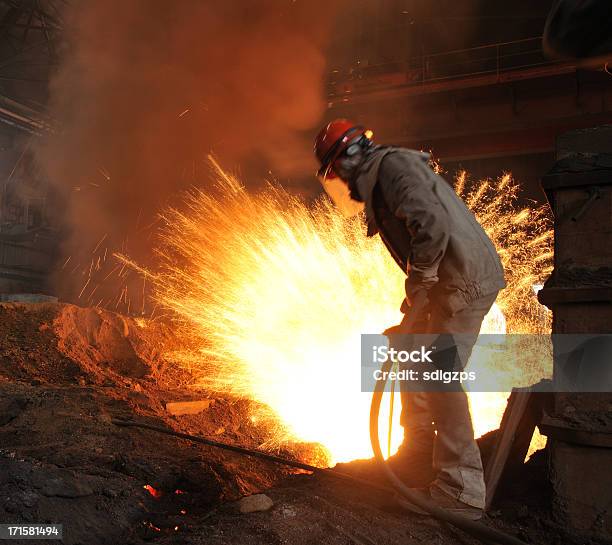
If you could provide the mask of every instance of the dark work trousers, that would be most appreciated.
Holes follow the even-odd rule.
[[[485,488],[482,463],[479,450],[476,443],[466,394],[459,385],[453,391],[401,392],[402,404],[401,423],[404,428],[408,449],[430,453],[433,440],[433,465],[436,477],[432,485],[461,501],[474,507],[485,508]],[[447,334],[454,346],[452,367],[456,370],[464,369],[477,338],[484,318],[496,299],[497,293],[480,298],[451,316],[434,301],[430,303],[428,320],[418,325],[416,333],[426,333],[430,339],[432,334]]]

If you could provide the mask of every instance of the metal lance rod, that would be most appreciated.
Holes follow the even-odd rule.
[[[204,437],[179,432],[166,428],[128,420],[116,419],[112,419],[112,423],[121,427],[132,427],[151,430],[160,433],[180,438],[210,446],[261,459],[275,463],[330,476],[339,479],[358,483],[368,487],[380,490],[380,491],[394,493],[390,487],[378,484],[371,481],[327,468],[322,468],[301,462],[280,457],[255,449],[249,449],[235,445],[220,442],[208,439]]]
[[[218,448],[280,464],[332,477],[341,480],[360,484],[367,487],[391,494],[395,492],[393,488],[327,468],[320,468],[315,466],[269,454],[259,450],[246,448],[212,440],[199,436],[179,432],[166,428],[129,420],[113,419],[112,423],[121,427],[131,427],[145,429]],[[526,543],[505,533],[470,520],[460,516],[449,513],[443,509],[429,505],[425,506],[418,497],[414,503],[427,510],[435,519],[450,523],[486,543],[497,543],[501,545],[527,545]],[[411,495],[404,494],[408,499],[413,500]],[[373,397],[372,409],[376,403]],[[380,406],[379,398],[377,413]],[[377,446],[380,452],[380,445]]]

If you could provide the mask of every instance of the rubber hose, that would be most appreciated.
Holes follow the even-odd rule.
[[[388,373],[390,371],[392,362],[388,361],[382,365],[382,380],[377,381],[373,395],[370,412],[370,439],[375,458],[394,488],[398,492],[410,502],[427,512],[437,519],[449,523],[486,543],[497,543],[501,545],[527,545],[526,543],[512,536],[485,525],[450,512],[424,499],[404,484],[395,474],[384,458],[380,446],[378,426],[380,407]]]

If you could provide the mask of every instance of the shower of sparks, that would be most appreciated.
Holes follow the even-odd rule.
[[[538,302],[534,294],[534,286],[543,282],[552,271],[553,249],[553,233],[547,206],[537,206],[534,202],[532,207],[519,208],[517,204],[520,186],[512,180],[511,174],[507,173],[495,181],[486,180],[474,185],[469,185],[466,172],[459,172],[455,186],[457,192],[466,203],[494,242],[503,264],[508,288],[500,292],[497,302],[507,320],[508,332],[515,333],[549,333],[551,325],[551,316]]]
[[[249,193],[237,178],[227,173],[211,158],[217,185],[211,194],[194,189],[185,196],[184,206],[167,210],[162,216],[161,240],[156,250],[161,265],[154,275],[123,258],[124,264],[147,277],[151,281],[154,301],[173,315],[180,347],[165,354],[196,373],[200,387],[252,398],[270,408],[256,418],[278,418],[276,443],[294,440],[320,443],[329,451],[329,461],[345,461],[372,455],[367,430],[370,394],[360,392],[360,333],[377,333],[400,320],[399,306],[403,298],[403,276],[378,238],[366,238],[360,217],[346,219],[324,198],[310,207],[273,184],[257,194]],[[466,201],[494,242],[504,263],[508,284],[483,325],[483,332],[533,333],[550,331],[550,318],[534,298],[533,285],[542,282],[552,268],[552,236],[544,207],[517,208],[518,186],[508,173],[496,181],[487,180],[471,186],[464,172],[456,180],[457,193]],[[470,395],[475,431],[478,436],[498,426],[508,396],[501,393]],[[398,423],[393,424],[392,448],[397,448],[403,435]],[[387,415],[381,415],[381,434],[386,434]]]

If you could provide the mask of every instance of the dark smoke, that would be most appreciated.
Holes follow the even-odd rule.
[[[149,249],[151,231],[146,229],[158,212],[182,187],[208,182],[207,154],[212,151],[230,168],[239,168],[245,180],[259,180],[270,171],[277,177],[303,177],[313,171],[310,134],[324,113],[323,87],[325,64],[323,51],[334,19],[328,1],[246,0],[227,2],[196,0],[91,0],[72,4],[65,15],[66,39],[59,68],[51,84],[50,110],[58,130],[37,149],[38,162],[66,206],[62,214],[67,232],[64,257],[71,260],[60,272],[62,293],[69,298],[79,291],[90,270],[107,271],[110,251],[124,249],[142,260]],[[104,249],[108,256],[101,266],[96,260]],[[102,288],[86,302],[96,304]],[[80,296],[86,300],[93,283]],[[103,236],[94,256],[90,255]]]

